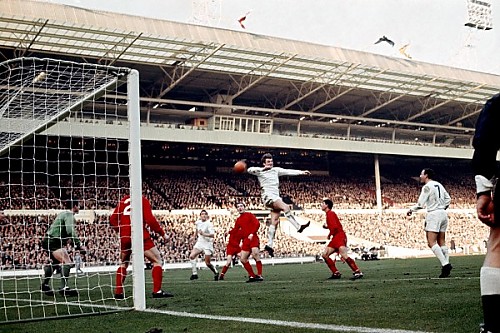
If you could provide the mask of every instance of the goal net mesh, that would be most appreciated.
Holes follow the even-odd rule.
[[[123,300],[114,300],[113,295],[116,266],[119,262],[119,236],[109,227],[108,216],[121,197],[129,192],[130,181],[129,142],[130,123],[127,105],[130,92],[127,83],[130,69],[36,58],[21,58],[0,63],[0,210],[4,212],[0,216],[0,322],[19,321],[113,311],[133,306],[131,276],[125,287],[128,297]],[[68,296],[57,291],[63,286],[61,269],[56,265],[49,284],[54,292],[51,296],[41,290],[41,284],[44,279],[44,265],[51,263],[51,256],[42,247],[42,239],[58,213],[66,209],[65,202],[80,201],[81,209],[76,218],[76,229],[81,242],[88,250],[80,254],[71,242],[64,245],[73,263],[67,285],[79,292],[77,296]]]

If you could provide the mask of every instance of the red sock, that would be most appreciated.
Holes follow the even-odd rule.
[[[162,280],[162,276],[163,270],[161,266],[157,266],[155,265],[152,270],[153,288],[153,292],[155,293],[161,290]]]
[[[227,271],[229,268],[229,266],[225,266],[227,265],[223,266],[221,273],[221,275],[224,275]]]
[[[256,261],[257,275],[262,276],[262,262],[260,261]]]
[[[327,265],[332,272],[333,273],[339,272],[338,271],[337,267],[336,269],[335,261],[330,258],[327,258],[329,259],[325,259],[327,260],[325,261]]]
[[[249,262],[248,261],[244,263],[243,264],[243,265],[245,269],[248,273],[250,277],[255,277],[255,275],[251,266]]]
[[[349,258],[345,259],[346,262],[352,270],[354,272],[360,271],[359,270],[359,269],[355,262],[352,258],[348,257]]]
[[[125,280],[127,273],[126,268],[121,266],[119,266],[116,273],[116,285],[115,294],[123,294],[124,292],[123,288],[123,284]]]

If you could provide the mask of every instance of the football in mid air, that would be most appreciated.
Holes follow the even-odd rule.
[[[243,161],[240,161],[236,162],[233,168],[234,172],[237,173],[244,173],[246,171],[247,167],[246,163]]]

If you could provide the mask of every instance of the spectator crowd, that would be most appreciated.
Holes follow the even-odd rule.
[[[423,228],[423,215],[417,214],[411,217],[395,212],[398,208],[405,208],[415,203],[420,192],[420,185],[414,178],[384,178],[381,185],[384,210],[378,212],[361,214],[362,210],[377,208],[374,178],[369,176],[350,177],[314,175],[306,178],[300,177],[282,178],[280,188],[283,198],[296,209],[318,209],[322,198],[330,196],[348,235],[385,246],[398,246],[416,249],[426,249]],[[163,212],[156,216],[169,235],[170,241],[158,241],[158,247],[167,263],[186,262],[196,238],[194,222],[198,217],[192,211],[198,209],[233,211],[236,203],[242,201],[247,205],[248,210],[265,210],[261,202],[259,187],[255,177],[225,173],[192,173],[171,172],[167,174],[151,173],[144,178],[143,189],[154,210]],[[0,180],[0,210],[40,210],[61,209],[61,195],[84,199],[85,209],[112,210],[120,198],[127,192],[128,178],[109,177],[77,178],[66,179],[62,177],[57,187],[40,180]],[[1,268],[40,268],[48,259],[40,247],[41,240],[54,216],[46,213],[34,216],[18,213],[0,222],[0,236]],[[452,199],[448,233],[456,245],[464,249],[484,247],[487,231],[471,211],[475,206],[473,177],[448,177],[441,182],[449,189]],[[113,265],[118,263],[119,249],[118,237],[109,226],[107,214],[98,214],[93,221],[87,222],[80,221],[77,226],[80,237],[89,249],[83,258],[87,265]],[[278,231],[275,247],[277,256],[316,256],[322,251],[323,243],[300,241]],[[235,217],[227,214],[211,214],[216,231],[214,260],[224,260],[228,232],[233,225]],[[302,216],[323,225],[324,213],[309,213]],[[265,222],[263,218],[259,236],[263,243],[267,240]],[[342,212],[347,209],[357,210],[361,213]]]
[[[236,202],[243,201],[249,209],[264,209],[260,199],[259,185],[256,178],[246,174],[240,175],[228,173],[192,173],[180,172],[154,173],[145,176],[143,187],[155,210],[204,209],[225,209],[234,208]],[[127,177],[75,177],[65,179],[62,175],[57,186],[38,180],[0,180],[0,210],[10,209],[15,210],[41,210],[61,208],[60,198],[67,196],[84,199],[86,209],[113,209],[130,184]],[[297,208],[302,209],[319,208],[318,204],[324,196],[334,199],[335,209],[372,209],[377,207],[375,182],[372,176],[367,175],[346,177],[342,176],[313,175],[308,177],[285,177],[280,180],[280,189],[282,196]],[[381,189],[383,208],[405,208],[415,203],[420,192],[420,185],[415,177],[399,177],[383,178]],[[450,208],[463,209],[475,208],[473,177],[455,177],[447,174],[447,179],[441,181],[449,191],[453,199]]]

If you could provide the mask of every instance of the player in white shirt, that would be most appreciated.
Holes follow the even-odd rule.
[[[445,278],[449,276],[452,269],[449,259],[449,250],[446,244],[445,238],[448,222],[448,217],[446,211],[451,202],[451,197],[443,186],[438,182],[433,180],[434,170],[425,167],[420,174],[420,182],[424,184],[420,195],[417,204],[413,206],[408,210],[407,215],[411,216],[413,212],[421,209],[426,208],[427,212],[425,223],[425,228],[428,245],[440,262],[442,267],[440,278]]]
[[[291,212],[289,205],[283,202],[279,192],[279,176],[311,175],[309,171],[296,170],[292,169],[286,169],[278,167],[274,167],[273,162],[273,158],[271,154],[267,153],[262,156],[261,161],[264,167],[251,167],[247,169],[247,173],[257,176],[260,185],[262,202],[266,207],[271,209],[271,224],[268,230],[268,244],[264,247],[271,257],[274,257],[273,242],[277,225],[279,222],[279,218],[282,211],[288,220],[297,230],[300,233],[311,224],[309,222],[303,225],[299,224],[294,217]]]
[[[189,257],[192,268],[192,273],[190,280],[198,279],[197,270],[197,259],[200,254],[204,252],[204,258],[206,266],[214,273],[214,280],[218,281],[219,277],[219,273],[215,267],[211,262],[212,255],[214,254],[214,242],[215,232],[214,227],[208,216],[208,212],[205,210],[200,211],[200,219],[195,222],[196,228],[197,237],[197,241],[194,246],[191,252]]]

